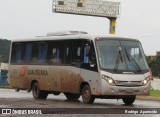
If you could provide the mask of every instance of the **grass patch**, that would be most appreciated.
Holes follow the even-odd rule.
[[[160,91],[158,90],[151,90],[150,92],[150,96],[160,96]]]

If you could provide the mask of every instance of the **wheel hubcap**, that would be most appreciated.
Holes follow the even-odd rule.
[[[88,98],[90,94],[89,90],[85,90],[84,93],[84,97],[87,98]]]

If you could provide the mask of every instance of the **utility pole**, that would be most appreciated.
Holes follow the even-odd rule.
[[[109,33],[111,34],[115,34],[116,32],[116,20],[117,18],[120,14],[120,2],[115,2],[99,0],[53,0],[53,3],[52,8],[53,12],[57,13],[74,14],[79,15],[83,15],[99,17],[105,17],[109,19],[110,21]]]
[[[110,22],[110,28],[109,33],[111,34],[115,34],[116,32],[116,18],[109,18]]]

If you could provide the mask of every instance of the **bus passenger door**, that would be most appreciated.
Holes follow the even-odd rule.
[[[83,51],[82,49],[83,57],[82,55],[83,60],[81,66],[81,76],[83,79],[85,83],[86,81],[89,85],[91,89],[91,92],[94,96],[94,94],[96,95],[100,94],[100,82],[98,70],[97,66],[96,55],[94,45],[92,41],[90,40],[83,40]]]

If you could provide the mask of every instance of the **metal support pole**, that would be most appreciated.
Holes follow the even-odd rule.
[[[109,18],[110,22],[110,32],[108,33],[113,34],[117,33],[116,32],[115,27],[116,29],[116,18]]]

